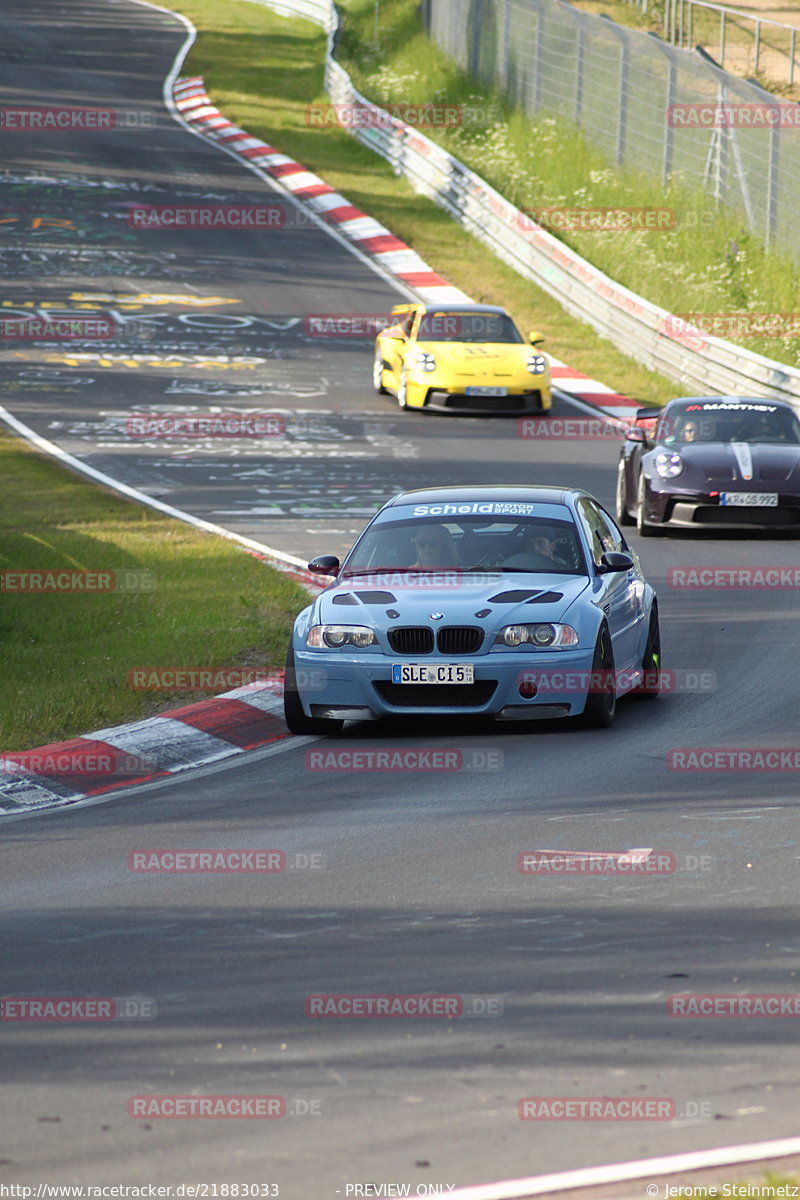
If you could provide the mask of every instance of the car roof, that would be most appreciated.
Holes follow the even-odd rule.
[[[762,396],[735,396],[701,395],[676,398],[668,402],[664,407],[664,411],[669,408],[690,403],[742,404],[749,403],[775,405],[793,412],[793,406],[785,401]]]
[[[467,304],[423,302],[417,306],[422,312],[437,312],[455,313],[466,312],[473,313],[477,312],[508,315],[507,310],[499,306],[479,304]]]
[[[582,489],[558,487],[543,485],[469,485],[463,486],[447,486],[416,489],[401,493],[389,500],[384,508],[413,504],[434,503],[444,500],[453,503],[490,502],[555,504],[565,505],[568,497],[592,496]]]

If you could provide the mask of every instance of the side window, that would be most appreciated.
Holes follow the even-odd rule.
[[[617,552],[626,552],[628,547],[624,537],[613,520],[607,512],[598,505],[592,505],[605,532],[604,542],[610,538],[609,544],[605,545],[605,549]]]
[[[623,537],[610,517],[588,498],[582,498],[579,502],[579,509],[589,536],[592,558],[597,567],[601,564],[602,555],[609,551],[618,551],[627,549]]]

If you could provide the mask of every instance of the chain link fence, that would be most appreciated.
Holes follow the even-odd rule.
[[[800,222],[796,219],[800,192],[800,105],[784,102],[753,84],[722,71],[701,51],[682,50],[665,43],[657,36],[621,27],[609,19],[581,12],[558,0],[423,0],[423,16],[430,35],[461,67],[486,84],[499,88],[509,100],[531,115],[557,115],[583,128],[589,142],[605,152],[612,163],[641,169],[665,182],[671,178],[712,195],[719,205],[739,212],[755,235],[800,259]]]

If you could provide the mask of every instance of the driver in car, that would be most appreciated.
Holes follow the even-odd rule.
[[[458,553],[452,537],[448,529],[442,525],[430,524],[420,528],[414,536],[413,540],[417,559],[409,566],[413,568],[424,569],[453,568],[459,565]]]
[[[561,564],[558,557],[556,544],[549,532],[539,528],[533,528],[526,533],[522,543],[524,551],[513,554],[505,560],[504,566],[535,570],[550,568],[557,571]]]

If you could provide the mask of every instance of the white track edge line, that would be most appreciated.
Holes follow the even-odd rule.
[[[10,822],[61,814],[80,809],[104,805],[122,797],[156,799],[153,793],[162,791],[176,783],[187,783],[185,773],[168,772],[141,783],[136,783],[91,796],[87,796],[65,803],[13,812],[0,813],[0,827]],[[267,758],[309,745],[320,740],[320,735],[293,736],[247,750],[240,748],[247,756],[246,760],[235,754],[216,761],[185,768],[193,771],[192,780],[224,771],[236,765],[249,766]]]
[[[755,1163],[800,1154],[800,1136],[764,1142],[725,1147],[580,1169],[541,1176],[463,1188],[450,1193],[452,1200],[523,1200],[527,1197],[623,1182],[720,1166],[730,1167],[747,1163]]]
[[[37,433],[0,405],[0,419],[25,440],[77,472],[83,474],[133,500],[193,526],[202,531],[215,534],[277,559],[292,567],[306,570],[306,563],[301,559],[210,522],[167,504],[115,479],[77,458]]]

